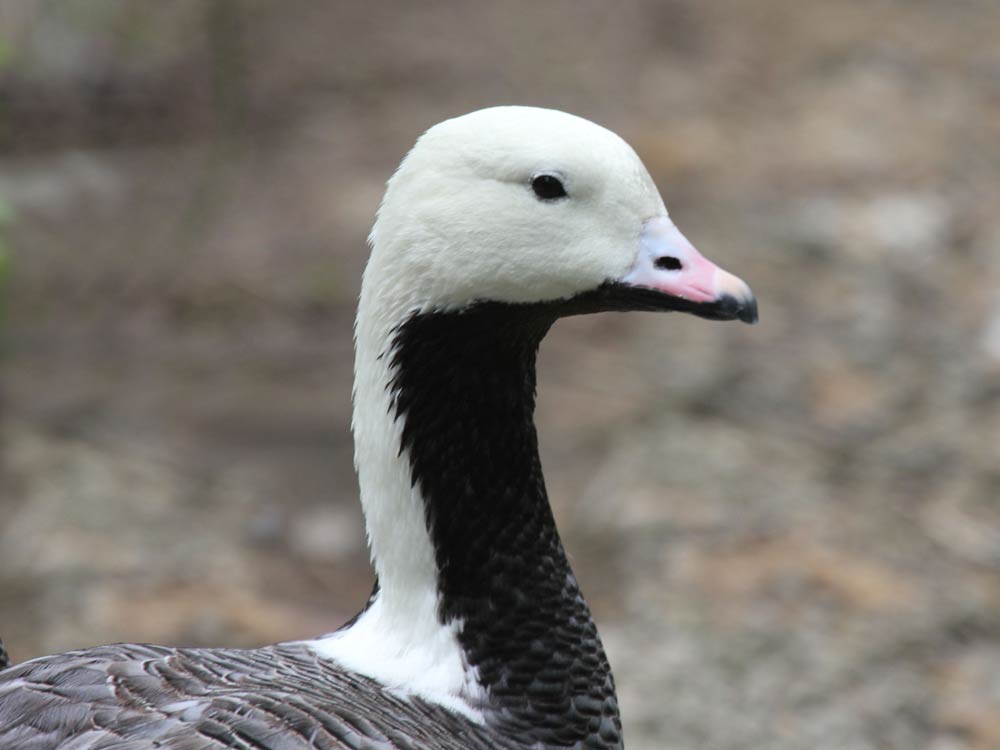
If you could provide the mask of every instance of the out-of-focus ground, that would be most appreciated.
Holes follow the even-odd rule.
[[[421,130],[448,116],[499,102],[566,108],[619,131],[644,158],[682,230],[708,255],[751,281],[763,316],[756,329],[668,315],[605,316],[561,322],[542,349],[539,424],[550,490],[564,536],[607,643],[620,691],[629,749],[997,750],[1000,735],[1000,3],[749,0],[729,2],[370,3],[240,0],[141,3],[17,0],[0,5],[0,254],[3,408],[0,513],[0,630],[16,660],[116,640],[247,646],[327,632],[359,608],[370,586],[348,432],[353,311],[370,223],[386,178]]]

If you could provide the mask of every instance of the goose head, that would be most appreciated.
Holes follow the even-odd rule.
[[[554,110],[505,105],[482,110],[436,124],[420,138],[391,179],[370,238],[372,248],[362,297],[396,321],[415,311],[460,309],[483,301],[513,303],[553,302],[557,316],[611,309],[679,310],[714,319],[739,319],[752,324],[757,318],[756,302],[747,284],[703,257],[672,223],[656,186],[635,151],[616,134],[585,119]]]
[[[556,111],[524,107],[495,107],[436,124],[420,138],[391,178],[370,237],[372,251],[364,274],[357,318],[353,427],[356,464],[370,547],[379,587],[356,622],[319,643],[319,650],[364,675],[472,715],[491,702],[522,720],[548,726],[510,686],[535,684],[532,659],[507,663],[497,654],[533,654],[544,631],[554,665],[590,664],[594,669],[583,692],[594,688],[605,699],[601,733],[617,720],[612,684],[596,634],[570,572],[547,505],[533,423],[535,354],[548,326],[559,316],[606,310],[680,310],[711,318],[756,321],[756,304],[748,285],[704,258],[675,227],[650,176],[634,151],[619,136],[586,120]],[[565,673],[567,691],[583,685]]]

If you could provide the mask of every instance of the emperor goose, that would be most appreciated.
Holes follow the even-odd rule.
[[[756,304],[748,285],[703,257],[674,226],[647,170],[623,139],[587,120],[553,110],[498,106],[446,121],[426,131],[392,176],[370,237],[371,255],[363,279],[357,318],[353,421],[356,466],[377,585],[362,612],[338,630],[322,637],[248,650],[181,648],[121,643],[35,659],[0,672],[0,746],[6,750],[169,749],[494,750],[508,748],[622,748],[621,726],[613,679],[593,620],[567,560],[546,498],[533,420],[536,352],[546,331],[559,317],[603,311],[645,310],[682,311],[710,319],[756,322]]]

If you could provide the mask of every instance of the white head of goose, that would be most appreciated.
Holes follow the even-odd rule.
[[[609,310],[680,310],[711,319],[756,322],[756,303],[746,284],[707,261],[675,228],[649,175],[632,149],[618,136],[592,123],[559,111],[501,106],[442,122],[423,135],[392,177],[375,224],[357,317],[353,428],[361,494],[377,585],[363,612],[327,637],[250,650],[174,648],[121,644],[37,659],[0,672],[0,746],[31,750],[46,748],[308,748],[446,750],[500,748],[621,748],[621,730],[613,679],[594,623],[567,561],[546,498],[533,422],[536,348],[558,317]]]

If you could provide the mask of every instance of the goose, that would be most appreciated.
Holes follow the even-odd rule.
[[[357,315],[352,427],[361,500],[376,584],[363,610],[340,629],[318,638],[244,650],[116,644],[38,658],[0,671],[0,746],[9,750],[170,749],[468,750],[622,748],[622,731],[613,677],[593,619],[564,552],[546,495],[534,424],[536,351],[550,326],[560,317],[604,311],[681,311],[709,319],[757,322],[757,303],[747,284],[709,261],[678,231],[640,158],[619,136],[587,120],[555,110],[503,105],[447,120],[425,131],[389,180],[370,238]]]

